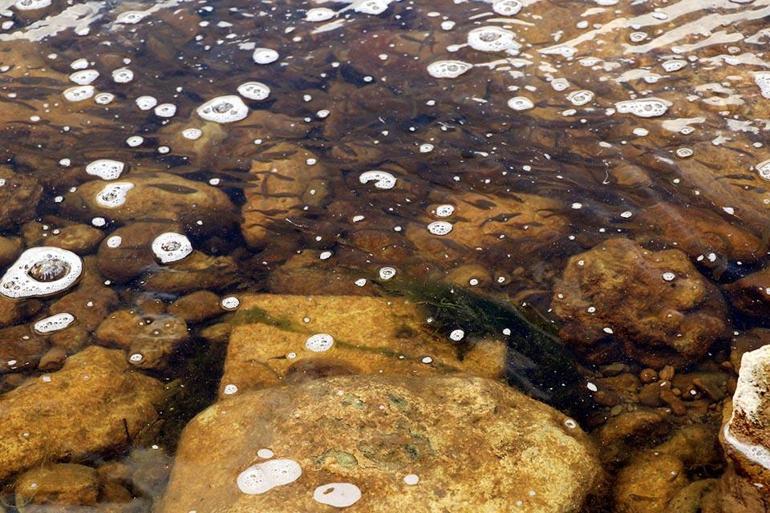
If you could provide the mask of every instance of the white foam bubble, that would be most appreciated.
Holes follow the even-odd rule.
[[[359,177],[360,183],[365,184],[373,181],[375,188],[386,190],[394,188],[396,184],[397,180],[395,176],[388,172],[380,170],[372,170],[362,173]]]
[[[195,128],[187,128],[182,131],[182,136],[186,139],[191,140],[195,140],[199,139],[202,135],[202,130]]]
[[[177,108],[174,104],[168,103],[163,103],[154,108],[154,113],[159,117],[168,118],[172,117],[176,114]]]
[[[315,334],[307,338],[305,345],[306,349],[313,352],[325,352],[332,348],[334,343],[334,339],[331,335],[324,333],[318,333],[320,334]]]
[[[64,329],[74,322],[75,318],[71,313],[59,313],[39,320],[33,324],[33,330],[39,334],[46,334]]]
[[[279,57],[278,51],[268,48],[256,48],[252,54],[252,58],[255,63],[263,65],[272,63],[276,61]]]
[[[117,16],[115,20],[115,24],[135,24],[139,22],[146,17],[150,15],[150,13],[146,11],[124,11]]]
[[[755,168],[762,179],[770,181],[770,160],[766,160],[754,166]]]
[[[137,98],[135,101],[136,104],[140,110],[145,111],[152,109],[156,106],[158,102],[156,98],[152,96],[145,95]]]
[[[414,486],[418,484],[420,479],[418,475],[414,474],[409,474],[405,476],[404,476],[403,480],[406,485],[410,486]]]
[[[111,103],[114,101],[115,97],[112,93],[103,92],[95,95],[94,100],[96,104],[102,105],[106,105]]]
[[[263,83],[254,81],[241,84],[237,89],[238,93],[245,98],[252,100],[261,101],[269,97],[271,91],[269,87]]]
[[[17,10],[24,11],[42,9],[48,7],[52,4],[52,0],[17,0],[14,6]]]
[[[455,208],[452,204],[443,204],[436,207],[435,212],[436,216],[444,218],[445,217],[449,217],[454,214]]]
[[[465,334],[464,330],[460,329],[455,329],[450,333],[449,338],[453,341],[458,342],[462,340],[464,338]]]
[[[345,508],[351,506],[360,500],[362,495],[361,491],[356,485],[349,483],[329,483],[318,487],[314,490],[313,499],[318,503],[338,508]]]
[[[43,246],[29,249],[23,252],[14,264],[8,268],[0,281],[0,294],[10,298],[44,297],[64,291],[73,285],[78,279],[82,271],[82,262],[79,256],[72,252],[61,248]]]
[[[534,104],[529,98],[522,96],[517,96],[509,99],[507,103],[510,108],[516,111],[521,111],[528,110],[534,108]]]
[[[112,70],[112,78],[115,83],[127,83],[132,81],[134,77],[134,73],[131,69],[124,67]]]
[[[223,309],[230,311],[235,310],[240,306],[240,301],[237,297],[233,296],[229,296],[222,299],[220,304]]]
[[[567,98],[573,105],[578,106],[582,106],[591,102],[594,98],[594,92],[587,90],[577,90],[579,91],[574,91],[568,94]]]
[[[126,139],[126,144],[130,147],[136,147],[140,145],[144,142],[144,138],[143,137],[136,135],[138,136],[131,136]]]
[[[687,61],[680,59],[673,59],[662,62],[663,69],[667,72],[674,72],[678,71],[682,69],[687,65]]]
[[[73,73],[69,76],[70,81],[76,84],[81,85],[88,85],[95,81],[99,77],[99,72],[90,68],[85,70],[77,71]]]
[[[493,11],[498,14],[504,16],[514,16],[521,11],[523,6],[521,2],[517,0],[495,0],[492,5]]]
[[[387,266],[379,269],[378,274],[381,280],[386,281],[392,279],[397,273],[396,269],[392,267]]]
[[[134,184],[129,182],[115,182],[107,185],[96,195],[96,202],[101,206],[107,208],[117,208],[125,203],[128,191],[134,188]]]
[[[220,123],[229,123],[239,121],[247,117],[249,110],[240,97],[233,95],[227,95],[212,99],[200,106],[197,110],[198,115],[205,120]]]
[[[647,118],[658,117],[664,115],[672,104],[668,101],[658,98],[645,98],[643,99],[622,101],[616,103],[616,108],[619,113],[629,113],[638,117]]]
[[[122,237],[118,235],[114,235],[110,237],[109,237],[106,242],[107,247],[110,248],[114,249],[119,247],[122,243]]]
[[[517,53],[521,46],[515,39],[515,34],[508,30],[495,26],[484,26],[472,30],[468,33],[467,42],[470,47],[476,50],[486,52],[493,52],[506,51],[510,53]]]
[[[381,14],[387,10],[391,0],[356,0],[352,3],[354,11],[365,14],[373,15],[377,15]]]
[[[68,88],[64,90],[63,95],[66,100],[70,102],[76,102],[85,100],[93,97],[95,93],[95,88],[90,85],[85,85],[83,86],[76,86]]]
[[[237,478],[237,485],[240,491],[245,494],[252,495],[263,494],[279,486],[283,486],[298,480],[302,473],[302,469],[296,461],[289,459],[276,459],[259,463],[252,466],[241,472]]]
[[[770,99],[770,72],[754,72],[754,80],[756,84],[760,89],[761,95],[765,98]]]
[[[307,21],[315,22],[319,22],[326,21],[335,17],[336,16],[336,12],[328,8],[321,7],[317,8],[312,8],[307,11],[305,17]]]
[[[430,233],[434,235],[441,236],[449,234],[453,230],[453,225],[446,221],[435,221],[428,224],[427,228]]]
[[[456,78],[465,73],[473,67],[473,65],[464,61],[454,60],[442,60],[431,63],[427,68],[428,74],[435,78]]]
[[[109,159],[99,159],[89,163],[86,167],[86,173],[93,176],[96,176],[104,180],[114,180],[120,177],[126,165],[120,161]]]
[[[166,232],[157,236],[153,241],[151,245],[151,249],[158,260],[162,263],[169,263],[178,261],[187,257],[193,250],[191,242],[185,235],[174,232]]]

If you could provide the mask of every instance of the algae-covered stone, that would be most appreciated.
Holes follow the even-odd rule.
[[[164,396],[164,386],[157,380],[131,371],[122,352],[95,347],[91,347],[71,357],[60,371],[31,379],[15,389],[0,397],[0,479],[5,479],[15,473],[40,464],[67,458],[80,458],[125,445],[158,417],[157,409]]]
[[[497,377],[502,374],[505,357],[505,345],[500,341],[481,341],[472,346],[461,360],[452,342],[429,332],[426,323],[426,314],[416,305],[400,298],[382,298],[355,296],[299,296],[263,294],[242,297],[240,308],[234,319],[236,325],[231,335],[221,386],[222,392],[275,385],[285,380],[292,381],[332,374],[377,374],[422,375],[438,373],[464,372],[487,377]]]
[[[590,440],[571,419],[503,384],[483,378],[439,376],[419,377],[372,376],[348,376],[309,381],[301,384],[249,392],[206,409],[187,426],[180,441],[170,483],[158,512],[165,513],[197,511],[218,513],[334,511],[314,501],[315,488],[331,483],[348,483],[358,488],[362,495],[350,511],[377,513],[408,511],[415,513],[493,513],[512,511],[544,513],[577,512],[598,482],[602,472]],[[261,457],[275,457],[273,465],[289,462],[297,478],[262,493],[248,494],[248,482],[238,483],[239,475],[254,465],[267,461]]]
[[[16,504],[24,504],[30,502],[36,504],[85,505],[92,505],[97,502],[99,494],[99,482],[96,470],[87,466],[75,464],[55,464],[44,466],[27,471],[18,478],[15,484]]]

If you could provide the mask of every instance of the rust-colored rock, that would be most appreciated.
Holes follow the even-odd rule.
[[[0,204],[0,230],[12,229],[35,217],[36,207],[44,190],[35,178],[27,174],[18,174],[5,167],[0,167]]]
[[[95,347],[90,347],[70,358],[61,371],[31,379],[0,397],[0,479],[5,479],[14,474],[45,462],[84,457],[123,446],[157,419],[159,407],[164,397],[164,386],[154,379],[131,371],[122,352]]]
[[[725,288],[735,307],[744,313],[758,317],[765,317],[770,310],[770,268],[766,268],[751,274],[739,280],[726,286]]]
[[[373,513],[408,511],[416,513],[474,513],[524,510],[542,513],[576,513],[599,481],[602,472],[589,438],[566,416],[498,382],[482,378],[437,376],[426,377],[345,376],[249,392],[206,409],[185,428],[178,450],[169,486],[158,513],[201,511],[226,513],[310,511],[331,510],[313,501],[314,488],[329,483],[348,482],[358,487],[363,494],[352,510]],[[295,481],[257,495],[242,494],[236,481],[241,472],[261,461],[256,452],[268,448],[276,458],[292,459],[302,468],[301,476]],[[420,481],[411,487],[403,479],[413,473]]]
[[[15,484],[16,504],[23,504],[31,503],[36,504],[81,505],[92,505],[97,502],[99,494],[99,482],[96,470],[87,466],[75,464],[54,464],[40,467],[27,471],[17,479]]]
[[[725,304],[718,290],[695,269],[684,253],[677,250],[648,251],[628,239],[611,239],[585,252],[571,257],[561,278],[555,286],[552,303],[554,311],[564,322],[561,336],[581,351],[589,353],[604,345],[620,343],[626,354],[650,367],[660,368],[668,364],[680,365],[702,357],[713,342],[725,334],[727,326]]]

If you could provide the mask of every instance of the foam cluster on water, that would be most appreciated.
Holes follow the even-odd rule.
[[[249,111],[247,107],[240,97],[233,95],[227,95],[218,97],[208,101],[196,109],[198,115],[205,120],[225,124],[239,121],[247,117]]]
[[[396,184],[397,180],[395,176],[388,172],[380,170],[372,170],[362,173],[359,177],[360,183],[365,184],[373,181],[375,188],[386,190],[394,188]]]
[[[486,26],[473,29],[467,33],[467,44],[473,49],[484,52],[495,52],[506,51],[510,53],[518,53],[521,46],[515,39],[515,34],[508,30],[495,26]]]
[[[279,486],[283,486],[291,483],[297,480],[302,474],[301,466],[295,461],[290,459],[275,459],[256,464],[242,471],[237,478],[236,482],[239,489],[242,493],[250,495],[256,495],[265,493]]]
[[[351,483],[329,483],[318,487],[314,490],[313,499],[318,503],[338,508],[343,508],[350,507],[361,499],[362,495],[361,490],[355,485]]]
[[[17,10],[23,11],[43,9],[48,7],[52,5],[52,0],[17,0],[14,6]]]
[[[157,236],[152,242],[151,247],[153,253],[161,263],[172,263],[186,258],[193,250],[191,242],[185,235],[174,232],[166,232]]]
[[[305,21],[318,22],[326,21],[335,17],[337,13],[333,10],[328,8],[322,7],[312,8],[307,11],[305,17]]]
[[[312,352],[325,352],[332,348],[334,344],[334,339],[331,335],[324,333],[318,333],[320,334],[315,334],[307,338],[305,345],[306,349]]]
[[[428,224],[427,228],[430,233],[434,235],[441,236],[449,234],[453,230],[453,225],[446,221],[435,221]]]
[[[95,70],[91,69],[87,69],[74,72],[69,76],[70,81],[76,84],[81,85],[88,85],[95,81],[99,77],[99,72]]]
[[[510,108],[516,111],[521,111],[528,110],[534,108],[534,103],[529,98],[522,96],[517,96],[509,99],[507,103]]]
[[[504,16],[514,16],[520,12],[523,8],[523,4],[518,0],[497,0],[493,2],[492,7],[493,11],[498,14]]]
[[[384,13],[388,8],[392,0],[355,0],[352,5],[355,12],[372,15],[378,15]]]
[[[464,61],[454,60],[441,60],[432,63],[426,67],[430,76],[437,78],[456,78],[465,73],[473,67],[473,65]]]
[[[63,95],[66,100],[70,102],[77,102],[89,99],[93,97],[95,93],[95,88],[90,85],[84,85],[82,86],[76,86],[68,88],[64,90]]]
[[[255,63],[263,65],[270,64],[274,62],[279,58],[279,54],[276,50],[268,48],[256,48],[252,54],[252,58]]]
[[[627,100],[616,103],[616,108],[619,113],[629,113],[638,117],[647,118],[663,116],[671,105],[669,101],[658,98],[645,98],[636,100]]]
[[[104,180],[114,180],[120,177],[126,165],[120,161],[109,159],[99,159],[94,161],[93,161],[86,166],[86,173],[93,176],[96,176]]]
[[[760,89],[761,95],[765,98],[770,99],[770,72],[754,72],[754,80],[756,84]]]
[[[134,184],[129,182],[115,182],[107,185],[99,192],[96,195],[96,201],[98,205],[107,208],[116,208],[122,206],[125,202],[128,191],[134,188]]]
[[[59,293],[69,288],[76,283],[82,272],[82,262],[79,256],[72,252],[61,248],[43,246],[28,249],[22,253],[15,263],[11,265],[0,280],[0,294],[10,298],[20,298],[43,297]]]
[[[75,318],[71,313],[59,313],[36,321],[33,326],[34,331],[39,334],[45,334],[61,330],[66,328],[74,322]]]
[[[252,100],[260,101],[266,99],[270,94],[271,90],[266,84],[259,82],[253,81],[241,84],[237,89],[238,93],[245,98]]]

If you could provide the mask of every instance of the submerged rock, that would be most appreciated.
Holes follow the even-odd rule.
[[[293,144],[280,143],[261,155],[259,160],[252,161],[250,172],[251,178],[249,186],[246,190],[246,201],[242,208],[242,222],[241,227],[244,238],[250,246],[259,247],[263,245],[273,222],[282,221],[301,216],[305,206],[318,206],[323,202],[327,194],[326,173],[324,166],[318,162],[318,156],[311,152]]]
[[[726,286],[725,288],[735,307],[746,314],[758,317],[765,317],[770,307],[770,268],[766,268],[751,274],[739,280]]]
[[[5,479],[13,474],[46,462],[81,458],[123,446],[158,418],[158,409],[164,397],[164,387],[160,382],[131,370],[122,352],[95,347],[90,347],[68,359],[62,370],[52,374],[30,379],[22,385],[0,397],[0,479]]]
[[[582,351],[587,352],[600,351],[603,342],[610,344],[614,340],[623,345],[625,354],[651,367],[660,368],[667,364],[678,365],[701,358],[713,342],[724,334],[727,327],[726,307],[718,289],[698,272],[683,253],[677,250],[648,251],[628,239],[611,239],[586,252],[571,257],[560,281],[555,285],[552,304],[554,311],[565,323],[561,332],[562,337]]]
[[[176,294],[181,294],[200,289],[222,289],[236,282],[238,278],[238,267],[234,259],[230,255],[220,256],[211,256],[199,251],[193,251],[189,256],[182,260],[161,266],[155,269],[153,273],[149,274],[143,282],[144,290]]]
[[[27,504],[92,505],[97,502],[99,494],[99,482],[96,470],[87,466],[75,464],[51,464],[27,471],[17,479],[15,484],[16,504]]]
[[[234,321],[236,325],[231,335],[220,390],[223,395],[230,395],[251,388],[257,388],[339,374],[377,374],[420,375],[461,372],[489,377],[498,377],[502,374],[505,361],[505,345],[502,341],[483,340],[471,346],[461,360],[450,339],[442,340],[427,330],[425,313],[413,303],[399,298],[380,298],[356,296],[299,296],[263,294],[243,297]]]
[[[133,174],[125,179],[110,182],[97,180],[86,182],[73,192],[67,194],[62,205],[63,210],[70,215],[90,221],[96,215],[124,224],[134,222],[154,222],[181,223],[190,229],[205,233],[214,233],[228,226],[235,218],[234,206],[225,193],[207,184],[191,180],[172,174],[160,172],[148,172],[140,174]]]
[[[723,511],[733,513],[749,513],[770,511],[770,418],[767,413],[770,406],[770,344],[743,354],[735,393],[731,405],[728,403],[724,411],[725,423],[720,434],[720,439],[728,460],[728,467],[721,481],[722,501]]]
[[[95,333],[96,340],[102,345],[115,346],[127,350],[129,362],[136,367],[155,369],[165,366],[169,358],[179,346],[189,338],[187,326],[184,321],[171,315],[161,314],[141,314],[132,310],[121,310],[111,314],[100,324]]]
[[[18,174],[5,167],[0,167],[0,230],[12,229],[35,217],[37,205],[43,192],[43,188],[34,177],[24,174]]]
[[[579,511],[586,497],[596,488],[602,472],[590,440],[570,418],[496,381],[470,377],[411,377],[357,376],[315,380],[301,384],[255,391],[206,409],[187,426],[182,436],[170,482],[158,513],[201,511],[283,513],[289,511],[333,510],[318,504],[356,504],[353,510],[374,513],[395,511],[473,513],[481,511],[535,511],[539,513],[563,513]],[[273,467],[292,472],[274,476],[270,472]]]

